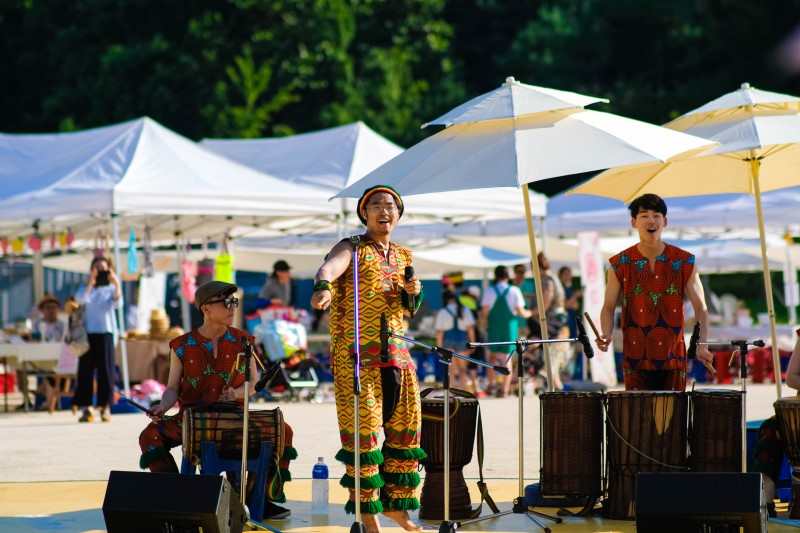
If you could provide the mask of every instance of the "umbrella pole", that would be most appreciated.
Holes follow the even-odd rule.
[[[548,335],[546,325],[546,315],[540,311],[544,309],[541,276],[538,263],[538,256],[535,239],[530,202],[528,183],[522,185],[523,198],[525,210],[531,257],[532,268],[534,276],[537,307],[539,311],[539,318],[542,340],[548,340]],[[550,346],[548,342],[542,346],[547,380],[547,387],[549,392],[554,391],[554,375],[550,357]],[[518,360],[518,364],[522,365],[523,359],[521,356]],[[519,383],[520,391],[522,391],[522,383]]]
[[[764,226],[759,179],[760,161],[756,158],[754,150],[750,150],[750,157],[751,175],[756,206],[763,270],[772,344],[773,366],[778,399],[782,398],[782,380],[780,358],[777,339],[775,314],[770,273],[767,256],[765,232]],[[742,353],[742,358],[746,355]]]

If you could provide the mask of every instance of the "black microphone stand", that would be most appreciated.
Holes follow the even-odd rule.
[[[449,398],[450,390],[450,377],[449,366],[455,357],[489,368],[493,368],[499,374],[508,375],[510,371],[505,367],[491,364],[465,356],[453,351],[398,334],[392,332],[386,329],[385,320],[382,316],[382,333],[407,342],[425,347],[438,355],[440,363],[446,366],[443,381],[443,418],[444,476],[444,515],[438,529],[439,533],[455,533],[456,529],[465,523],[474,521],[455,522],[451,521],[449,516],[450,506],[450,404]]]
[[[710,341],[699,341],[699,332],[700,328],[699,323],[696,323],[690,340],[689,348],[687,354],[689,358],[696,358],[696,349],[698,345],[713,345],[728,344],[732,347],[734,351],[738,351],[740,355],[740,373],[742,398],[741,421],[741,447],[742,473],[747,472],[747,453],[746,430],[746,390],[747,368],[747,360],[748,346],[760,347],[764,347],[765,343],[762,339],[752,340]],[[780,368],[774,370],[776,374],[776,380],[780,380]],[[733,356],[729,364],[733,362]],[[777,349],[777,346],[772,348]]]
[[[526,349],[529,345],[568,342],[589,342],[581,337],[554,339],[531,339],[520,339],[516,341],[476,343],[467,343],[468,349],[480,346],[514,346],[517,354],[518,380],[518,484],[519,496],[514,499],[512,510],[494,514],[484,517],[480,517],[462,522],[462,525],[509,514],[524,514],[547,533],[551,533],[550,529],[536,518],[543,518],[558,523],[562,523],[562,519],[533,510],[533,506],[527,503],[524,493],[524,469],[523,402],[524,391],[523,382],[524,377],[523,360]]]
[[[360,236],[351,236],[350,240],[353,246],[353,288],[354,310],[354,345],[353,368],[353,397],[354,431],[354,498],[355,520],[350,529],[350,533],[366,533],[366,529],[362,522],[360,494],[361,487],[360,478],[360,415],[359,402],[361,390],[360,323],[359,288],[358,257],[358,245],[360,241]]]
[[[247,517],[247,524],[258,529],[267,530],[276,533],[281,533],[281,531],[268,526],[250,518],[250,514],[245,502],[246,498],[247,476],[247,465],[248,461],[247,457],[249,441],[249,399],[250,365],[253,354],[253,346],[245,336],[243,340],[245,350],[244,393],[242,450],[240,488],[240,492],[241,502],[245,510]]]

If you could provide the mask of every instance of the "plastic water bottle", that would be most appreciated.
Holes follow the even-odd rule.
[[[312,472],[312,492],[311,515],[328,515],[328,494],[329,490],[328,481],[329,473],[328,468],[324,461],[324,457],[318,457],[318,461],[314,466]]]

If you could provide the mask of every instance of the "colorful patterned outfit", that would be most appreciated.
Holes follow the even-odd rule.
[[[197,329],[170,341],[170,348],[183,363],[183,376],[178,393],[179,411],[175,416],[166,416],[158,423],[151,423],[141,432],[139,440],[141,450],[140,469],[148,468],[153,472],[178,472],[178,468],[168,449],[182,445],[183,413],[185,409],[210,405],[216,402],[230,378],[229,387],[236,388],[244,384],[245,376],[245,359],[241,356],[238,368],[233,368],[238,354],[245,352],[241,339],[245,335],[254,343],[254,339],[250,334],[229,326],[227,332],[218,340],[217,359],[213,355],[213,341],[201,335]],[[292,446],[292,429],[284,422],[284,455],[280,460],[278,472],[270,470],[268,487],[281,486],[280,480],[288,481],[292,478],[288,470],[290,460],[296,458],[297,452]],[[267,494],[270,500],[282,502],[286,498],[281,490],[277,493]]]
[[[378,243],[363,236],[358,246],[359,286],[360,354],[363,367],[361,374],[362,393],[359,398],[360,500],[362,513],[376,514],[388,509],[413,510],[420,508],[415,489],[419,485],[418,460],[427,456],[420,447],[421,405],[415,365],[404,342],[389,337],[389,362],[380,362],[380,316],[385,312],[388,328],[394,332],[403,332],[404,269],[412,263],[411,251],[391,243],[386,256]],[[351,489],[351,499],[344,508],[354,514],[354,449],[353,375],[354,333],[353,262],[334,283],[330,312],[332,367],[342,448],[335,457],[347,466],[340,484]],[[385,436],[383,449],[379,448],[378,438],[382,427]]]
[[[654,272],[635,244],[610,259],[611,266],[621,286],[622,295],[623,371],[626,390],[685,390],[687,365],[683,326],[684,322],[683,304],[686,295],[685,290],[693,271],[695,259],[694,255],[666,243],[663,253],[656,258]]]

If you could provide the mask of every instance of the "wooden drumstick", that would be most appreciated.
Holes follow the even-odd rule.
[[[233,367],[232,366],[231,372],[230,372],[226,381],[226,386],[230,386],[230,382],[233,375],[236,371],[240,362],[241,358],[241,357],[245,355],[245,354],[241,352],[236,355],[236,356]]]
[[[151,416],[152,416],[152,412],[147,408],[131,399],[126,399],[127,403]]]
[[[588,312],[584,312],[584,316],[598,339],[602,337],[600,334],[592,320]],[[716,371],[712,364],[706,361],[703,361],[703,364],[708,371],[713,375],[716,375]]]
[[[602,337],[591,318],[588,312],[584,312],[584,316],[594,333],[598,339],[602,338]]]

